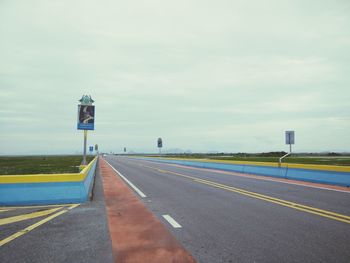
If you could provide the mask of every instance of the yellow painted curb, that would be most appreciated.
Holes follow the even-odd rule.
[[[154,158],[165,160],[173,160],[186,161],[197,162],[218,163],[228,164],[245,165],[259,166],[270,167],[279,167],[278,163],[268,162],[261,162],[239,161],[224,160],[204,159],[191,159],[171,158],[167,158],[151,157]],[[311,170],[334,171],[339,172],[350,172],[350,166],[323,165],[304,164],[288,163],[282,163],[281,167],[290,168],[302,169]]]
[[[10,175],[0,175],[0,184],[25,183],[35,183],[58,182],[76,182],[83,181],[86,177],[94,162],[98,157],[96,157],[79,173],[73,173],[51,174],[44,174]]]

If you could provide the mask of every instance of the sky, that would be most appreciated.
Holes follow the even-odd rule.
[[[77,106],[83,94],[91,95],[95,102],[96,109],[95,130],[88,133],[88,145],[98,144],[101,151],[120,153],[124,147],[133,152],[157,152],[157,137],[163,138],[163,151],[222,152],[253,152],[286,151],[290,148],[284,142],[284,131],[295,130],[295,144],[292,151],[350,151],[350,0],[265,0],[176,0],[130,0],[126,1],[70,0],[53,1],[41,0],[0,0],[0,155],[13,154],[60,154],[81,153],[83,146],[83,132],[77,129]]]

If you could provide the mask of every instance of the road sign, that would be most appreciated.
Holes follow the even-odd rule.
[[[80,130],[94,130],[95,110],[95,106],[93,105],[78,105],[78,127],[76,127]]]
[[[293,131],[286,131],[285,134],[285,138],[286,144],[295,144],[295,132]]]
[[[89,151],[92,152],[93,152],[94,148],[93,146],[89,146]]]
[[[158,148],[162,148],[163,147],[163,143],[161,138],[158,138],[157,144],[158,146]]]

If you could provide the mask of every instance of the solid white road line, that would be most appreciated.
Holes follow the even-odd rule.
[[[117,170],[110,164],[108,164],[110,163],[106,161],[108,160],[105,160],[108,165],[125,181],[141,198],[143,198],[147,197],[144,193],[131,182]]]
[[[164,219],[168,221],[173,227],[174,228],[182,228],[182,226],[175,221],[170,215],[162,215]]]

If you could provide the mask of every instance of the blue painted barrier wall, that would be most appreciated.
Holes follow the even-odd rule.
[[[158,162],[178,164],[188,166],[201,168],[216,169],[236,172],[250,174],[269,176],[274,177],[288,179],[305,181],[317,183],[328,184],[350,187],[350,172],[344,172],[328,170],[303,169],[301,168],[291,168],[286,165],[282,167],[265,166],[242,164],[232,164],[216,162],[212,162],[180,160],[140,157],[140,158],[151,161]],[[307,167],[307,165],[299,165],[303,166]]]
[[[81,203],[87,201],[89,198],[89,193],[91,189],[95,173],[97,159],[96,157],[89,166],[83,179],[78,181],[54,182],[41,182],[19,183],[0,183],[0,206],[19,205],[32,205],[76,203]]]

